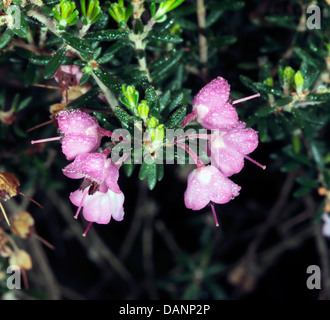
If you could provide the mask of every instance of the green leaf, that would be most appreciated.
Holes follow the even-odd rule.
[[[99,68],[93,71],[98,78],[102,81],[104,85],[108,87],[109,89],[118,94],[121,94],[121,88],[124,83],[122,80],[114,78],[106,71],[101,68]]]
[[[127,177],[131,177],[133,173],[135,166],[133,163],[124,163],[122,166],[125,174]]]
[[[184,103],[184,99],[185,97],[183,92],[181,91],[179,91],[174,94],[171,100],[171,101],[167,107],[162,113],[164,117],[168,116],[172,111]]]
[[[207,8],[211,10],[239,10],[243,8],[245,4],[244,1],[215,1],[217,2],[212,2],[206,5]]]
[[[121,30],[117,30],[113,29],[115,30],[103,30],[95,32],[88,33],[84,38],[84,40],[91,41],[112,41],[119,40],[127,38],[127,37],[129,33],[126,31]]]
[[[149,190],[153,190],[156,185],[157,181],[157,166],[156,162],[151,163],[153,164],[149,164],[148,177],[148,184]]]
[[[210,45],[213,47],[217,47],[217,48],[225,46],[228,46],[234,44],[236,41],[237,43],[237,38],[234,36],[224,36],[220,37],[210,41]]]
[[[79,82],[79,83],[81,86],[88,82],[89,78],[90,80],[91,74],[87,73],[84,73]]]
[[[312,94],[308,95],[308,99],[312,101],[320,101],[324,102],[326,101],[330,101],[330,93],[325,93],[321,94]]]
[[[292,29],[296,30],[297,25],[296,21],[296,17],[293,15],[269,15],[271,16],[266,16],[265,19],[270,22],[286,28]]]
[[[44,73],[44,78],[46,79],[48,79],[52,78],[62,63],[67,52],[67,48],[63,47],[62,47],[52,56],[50,60],[46,66]]]
[[[274,103],[274,107],[284,106],[290,103],[291,101],[292,103],[293,98],[291,97],[287,97],[285,98],[281,98],[275,101],[277,102]]]
[[[100,89],[98,88],[94,88],[68,104],[66,108],[69,109],[73,109],[85,107],[89,106],[95,98],[100,93]]]
[[[296,54],[303,60],[308,64],[313,67],[317,69],[321,68],[321,64],[315,59],[306,51],[299,47],[294,47],[293,49]]]
[[[261,108],[255,112],[255,116],[260,117],[265,117],[269,115],[274,113],[276,110],[276,108],[270,107],[264,107],[262,108]]]
[[[301,197],[307,194],[311,191],[311,188],[306,187],[302,187],[300,188],[293,193],[293,196],[297,198]]]
[[[171,116],[169,120],[165,123],[165,128],[172,128],[176,126],[181,124],[185,118],[187,110],[187,108],[186,107],[182,107],[178,109],[171,115]]]
[[[149,169],[149,164],[148,164],[144,161],[141,165],[139,173],[139,178],[140,180],[144,180],[148,175]]]
[[[314,222],[318,223],[322,221],[322,217],[324,212],[324,207],[326,203],[327,200],[325,198],[320,205],[314,217]]]
[[[319,187],[319,183],[316,181],[312,179],[304,177],[297,177],[296,180],[298,183],[304,187],[311,188],[309,189],[314,189]]]
[[[119,107],[116,107],[115,112],[116,117],[119,119],[123,127],[126,129],[130,126],[130,122],[133,120],[132,116],[129,115],[126,111]]]
[[[255,82],[254,85],[256,89],[260,91],[268,94],[272,94],[278,96],[282,96],[282,90],[266,85],[263,84],[258,82]]]
[[[0,39],[0,49],[4,48],[11,40],[15,34],[14,33],[12,30],[8,29],[6,29],[4,33],[2,35]]]
[[[163,179],[164,175],[164,165],[162,164],[157,164],[157,180],[160,181]]]
[[[76,37],[71,34],[67,32],[64,32],[59,35],[59,36],[65,43],[69,45],[73,48],[82,53],[90,54],[94,53],[95,49],[92,48],[87,42],[80,38]]]
[[[31,85],[34,81],[36,77],[37,71],[37,70],[36,66],[29,62],[27,65],[27,67],[24,76],[24,86],[27,87]]]
[[[145,94],[145,98],[147,101],[148,106],[150,107],[149,114],[157,118],[159,117],[159,100],[156,92],[153,86],[150,86],[146,89]]]
[[[148,39],[149,38],[160,41],[177,44],[182,42],[184,40],[178,36],[165,33],[152,32],[148,35]]]
[[[32,100],[32,97],[28,97],[24,99],[20,102],[19,103],[16,109],[16,112],[18,112],[22,110],[28,106]]]

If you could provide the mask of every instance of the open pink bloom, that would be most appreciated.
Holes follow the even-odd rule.
[[[115,220],[119,221],[123,220],[124,214],[123,204],[124,202],[124,195],[122,192],[116,193],[107,188],[104,182],[100,187],[99,191],[92,194],[88,194],[88,187],[84,190],[76,190],[70,194],[70,199],[72,203],[78,207],[78,210],[83,207],[83,215],[86,220],[92,223],[105,224],[109,223],[112,216]],[[88,228],[85,233],[86,234],[89,228]]]
[[[101,139],[101,135],[100,133],[101,129],[96,119],[92,116],[86,113],[82,112],[78,110],[72,110],[68,111],[62,111],[58,114],[57,119],[60,132],[62,133],[64,137],[62,141],[62,150],[68,160],[72,160],[79,154],[85,153],[92,152],[100,147]]]
[[[112,136],[112,133],[100,127],[96,119],[92,116],[79,110],[75,109],[76,110],[68,110],[59,112],[57,116],[58,127],[61,134],[61,136],[44,139],[31,141],[32,144],[60,140],[62,139],[62,150],[68,160],[73,160],[77,155],[96,151],[100,146],[102,136]]]
[[[230,130],[214,130],[211,137],[210,148],[211,156],[210,154],[211,164],[216,167],[226,176],[230,176],[241,171],[244,165],[244,157],[255,150],[258,145],[258,134],[251,128],[246,128],[246,124],[239,121],[238,125]]]
[[[221,204],[227,203],[228,202],[239,194],[241,187],[236,184],[222,174],[216,167],[210,165],[208,166],[204,166],[196,169],[191,172],[188,177],[187,188],[184,194],[184,201],[187,208],[194,210],[199,210],[205,207],[211,202]]]
[[[72,179],[87,179],[91,184],[94,183],[94,188],[98,189],[99,186],[105,183],[106,187],[116,193],[122,193],[118,185],[119,171],[118,167],[103,153],[85,153],[83,154],[79,154],[72,163],[67,166],[62,170],[64,174],[68,177]]]
[[[228,102],[230,91],[230,87],[227,81],[223,77],[218,77],[203,87],[195,97],[192,103],[193,109],[196,113],[197,120],[204,128],[209,129],[219,129],[230,128],[236,126],[238,122],[238,116],[235,108],[230,104]]]
[[[323,219],[324,223],[322,227],[322,234],[326,237],[330,237],[330,217],[328,213],[326,212],[324,212],[322,216],[322,221]]]

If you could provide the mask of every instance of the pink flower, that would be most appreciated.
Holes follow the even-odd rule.
[[[57,118],[59,129],[61,133],[64,137],[62,141],[62,151],[66,156],[67,160],[72,160],[78,155],[84,153],[92,152],[96,150],[100,147],[101,139],[100,128],[98,123],[96,119],[88,114],[77,110],[71,110],[69,111],[63,111],[58,114]]]
[[[194,210],[199,210],[205,207],[211,202],[221,204],[227,203],[228,202],[239,194],[241,187],[234,183],[220,172],[216,167],[210,165],[197,168],[190,173],[188,177],[187,188],[184,194],[184,201],[187,208]]]
[[[76,65],[61,65],[58,69],[53,77],[59,83],[63,82],[67,82],[70,85],[74,85],[79,84],[80,80],[82,77],[84,73],[81,71],[81,67]]]
[[[58,140],[62,140],[62,150],[68,160],[73,160],[77,155],[96,151],[100,146],[102,136],[111,136],[112,132],[102,129],[99,125],[97,121],[93,116],[76,109],[77,110],[62,111],[57,114],[57,121],[61,135],[57,137],[31,141],[32,144],[53,141]]]
[[[241,171],[244,165],[244,157],[255,150],[258,145],[258,134],[251,128],[246,128],[246,124],[239,121],[238,125],[230,130],[216,130],[212,132],[212,135],[210,145],[211,156],[210,157],[212,165],[216,167],[226,176],[230,176]]]
[[[330,237],[330,218],[328,213],[326,212],[324,212],[322,216],[322,221],[323,219],[324,223],[322,227],[322,234],[326,237]]]
[[[118,167],[108,158],[106,154],[102,153],[85,153],[83,154],[79,154],[72,163],[67,166],[62,170],[64,174],[68,177],[72,179],[81,179],[83,178],[87,180],[87,185],[93,184],[93,191],[98,190],[99,187],[105,183],[106,187],[116,193],[122,193],[118,185],[119,171]],[[89,193],[93,193],[91,189]]]
[[[192,103],[193,109],[196,114],[197,120],[204,128],[209,129],[219,129],[230,128],[236,126],[238,122],[238,116],[235,108],[230,104],[228,102],[230,91],[230,87],[227,81],[223,77],[218,77],[209,83],[201,89],[194,99]]]
[[[81,208],[83,208],[83,215],[86,220],[92,223],[105,224],[109,223],[112,216],[115,220],[119,221],[123,220],[124,214],[123,204],[124,202],[124,195],[122,192],[116,193],[107,188],[106,184],[102,184],[99,190],[92,194],[88,194],[88,187],[84,191],[80,190],[76,190],[70,194],[70,200],[74,205],[78,207],[78,214]],[[86,234],[89,228],[88,227],[84,234],[85,236]]]

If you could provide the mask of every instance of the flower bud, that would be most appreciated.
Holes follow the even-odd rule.
[[[147,122],[147,127],[148,129],[152,129],[156,128],[159,122],[157,118],[153,117],[152,117],[148,119]]]
[[[149,111],[150,109],[148,105],[147,106],[147,102],[146,100],[142,100],[140,104],[138,106],[138,113],[141,119],[143,119],[145,122],[148,117]]]
[[[298,92],[303,90],[304,82],[304,80],[300,70],[296,72],[294,76],[294,81],[296,88],[296,89]]]

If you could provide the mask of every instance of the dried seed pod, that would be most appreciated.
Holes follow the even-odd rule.
[[[0,245],[0,257],[6,258],[10,257],[13,253],[12,249],[7,245],[5,243],[4,245]]]
[[[7,200],[17,195],[20,191],[20,183],[16,176],[12,173],[8,172],[4,173],[0,173],[0,198]]]
[[[30,256],[25,250],[19,249],[20,250],[15,250],[12,254],[9,260],[9,264],[11,265],[15,265],[22,269],[27,270],[33,269],[32,268],[32,260]]]
[[[32,216],[28,212],[24,211],[22,211],[14,216],[10,221],[11,223],[11,232],[21,238],[25,239],[29,237],[31,234],[31,228],[33,228],[34,224],[34,220]]]

